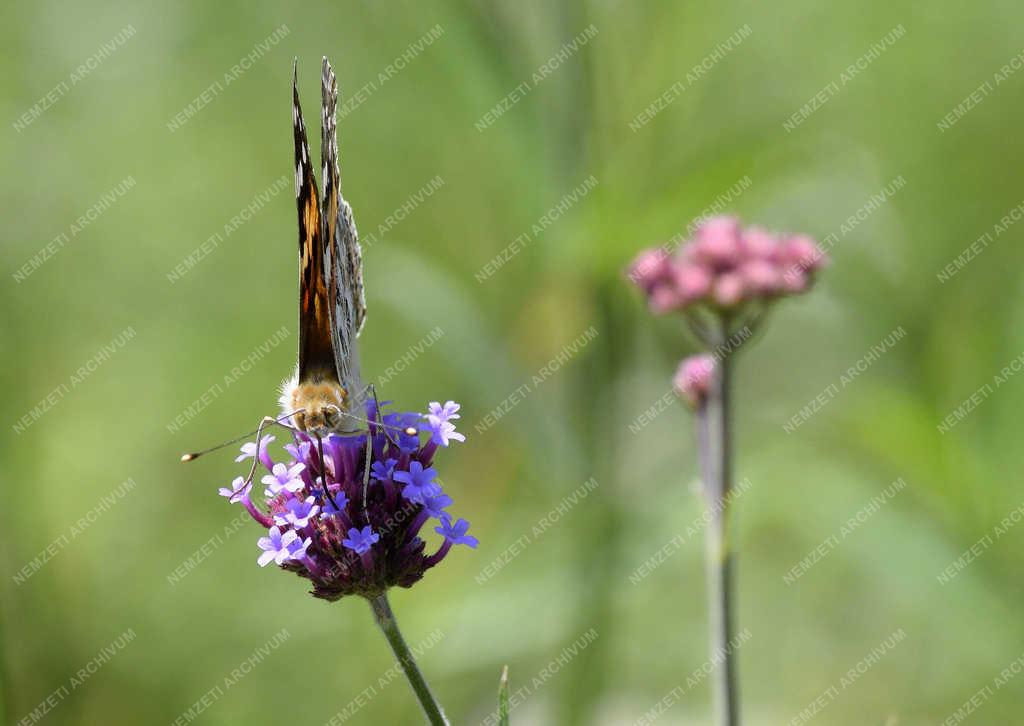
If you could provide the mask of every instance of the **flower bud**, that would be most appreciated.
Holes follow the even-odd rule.
[[[676,392],[688,402],[694,408],[698,407],[705,399],[712,381],[715,363],[714,358],[709,354],[700,354],[685,358],[680,364],[674,377],[673,382]]]

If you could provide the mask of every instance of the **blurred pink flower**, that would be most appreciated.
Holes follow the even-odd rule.
[[[706,221],[697,229],[694,240],[690,244],[694,246],[696,259],[709,265],[717,267],[732,267],[740,260],[742,253],[739,222],[735,217],[713,217]]]
[[[658,314],[662,314],[679,309],[683,306],[684,301],[675,287],[671,284],[659,283],[654,286],[649,295],[648,300],[649,306],[652,311]]]
[[[715,362],[713,357],[709,354],[700,354],[685,358],[680,364],[673,379],[674,389],[695,409],[703,401],[709,389],[714,371]]]
[[[641,252],[634,261],[630,267],[628,275],[631,281],[649,293],[651,293],[656,284],[666,278],[670,271],[669,254],[662,247]]]
[[[684,264],[675,264],[672,269],[673,280],[682,300],[687,302],[700,299],[706,296],[710,292],[712,281],[712,272],[705,267],[695,264]]]
[[[713,299],[721,308],[730,308],[736,306],[743,300],[745,288],[742,276],[737,272],[729,270],[718,275],[714,282]]]
[[[692,240],[684,243],[673,253],[666,247],[648,249],[636,257],[628,272],[629,279],[646,293],[651,311],[659,314],[684,311],[693,306],[704,305],[714,310],[733,310],[750,303],[765,303],[786,295],[805,292],[812,285],[815,275],[827,262],[827,256],[808,235],[778,235],[756,226],[743,228],[736,217],[721,216],[707,219],[696,229]]]
[[[742,241],[744,250],[748,256],[773,262],[778,260],[780,250],[777,239],[762,227],[750,227],[743,231]]]
[[[769,295],[779,292],[782,282],[782,278],[778,266],[764,259],[753,259],[744,263],[739,272],[747,288],[756,294]]]

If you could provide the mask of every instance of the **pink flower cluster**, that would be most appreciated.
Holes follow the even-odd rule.
[[[705,353],[691,356],[686,358],[681,362],[673,379],[673,385],[676,393],[685,399],[692,408],[698,408],[706,397],[710,388],[715,368],[715,360],[713,356]]]
[[[803,235],[776,235],[758,227],[742,228],[737,218],[724,216],[708,219],[696,230],[694,238],[674,251],[662,247],[643,251],[629,268],[629,278],[647,294],[650,307],[656,314],[677,311],[702,303],[722,309],[731,309],[754,300],[763,301],[806,291],[811,286],[816,271],[827,263],[827,258],[810,237]]]

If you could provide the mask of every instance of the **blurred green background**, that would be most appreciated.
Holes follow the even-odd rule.
[[[5,723],[83,723],[174,723],[215,687],[221,688],[196,723],[418,723],[418,709],[404,681],[380,682],[394,661],[362,601],[317,602],[293,576],[255,566],[257,525],[232,526],[236,513],[215,492],[241,471],[230,449],[185,468],[178,454],[240,434],[276,406],[276,387],[294,364],[297,273],[289,89],[293,56],[316,152],[320,55],[331,56],[348,109],[339,121],[343,185],[364,238],[369,321],[362,337],[363,369],[373,381],[417,348],[381,386],[383,396],[415,410],[434,400],[460,400],[467,442],[443,453],[441,475],[482,546],[459,549],[412,590],[392,594],[394,609],[432,685],[456,724],[478,723],[489,714],[502,664],[527,692],[513,711],[514,724],[627,724],[639,719],[707,660],[702,537],[684,534],[700,516],[689,413],[666,393],[677,360],[694,349],[675,320],[652,318],[621,272],[636,251],[674,237],[712,205],[772,227],[832,238],[832,265],[813,294],[781,304],[762,338],[743,353],[736,379],[738,478],[751,480],[737,506],[740,626],[752,634],[738,654],[747,723],[790,724],[816,698],[834,689],[814,724],[939,724],[982,688],[990,691],[969,723],[1015,724],[1024,705],[1024,679],[996,687],[994,680],[1022,654],[1021,527],[995,528],[1021,505],[1019,424],[1024,379],[992,380],[1023,351],[1020,229],[999,221],[1022,201],[1019,119],[1024,109],[1024,72],[995,75],[1024,49],[1024,10],[1012,3],[592,2],[271,3],[9,3],[1,12],[4,238],[2,451],[5,475],[2,698]],[[908,485],[793,583],[782,577],[899,477]],[[709,723],[711,693],[705,680],[674,699],[658,724]],[[906,336],[846,386],[841,375],[900,325]],[[844,688],[843,675],[900,628],[905,639]],[[223,680],[285,627],[289,636],[229,689]],[[945,283],[935,274],[986,233],[992,243]],[[994,390],[946,434],[937,425],[983,385]],[[782,425],[830,385],[839,393],[789,433]],[[948,583],[936,576],[985,536],[992,542]],[[592,476],[598,485],[547,528],[543,519]],[[680,534],[671,557],[634,585],[629,575]],[[590,339],[539,384],[533,377],[592,326]],[[491,426],[480,423],[526,383],[529,393]],[[941,122],[979,88],[980,98],[953,124]],[[521,248],[490,275],[480,270],[510,246]],[[868,201],[900,177],[899,189],[866,214]],[[660,96],[665,107],[644,123],[636,120]],[[550,667],[580,637],[587,645]],[[653,405],[651,423],[631,426]]]

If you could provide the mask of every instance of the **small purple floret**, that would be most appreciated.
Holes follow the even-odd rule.
[[[305,464],[297,463],[290,467],[282,463],[275,463],[272,468],[271,474],[265,475],[261,481],[267,486],[266,495],[271,496],[276,495],[285,490],[295,493],[301,490],[304,484],[300,474],[306,469]]]
[[[445,539],[453,544],[464,544],[472,548],[476,548],[479,542],[477,538],[467,534],[470,525],[468,521],[460,518],[453,524],[451,518],[446,514],[441,520],[441,525],[435,528],[435,532],[442,535]]]
[[[412,413],[396,413],[384,415],[383,423],[390,428],[392,438],[397,440],[401,452],[412,453],[419,449],[420,445],[418,430],[418,424],[421,419],[420,414]],[[413,433],[407,433],[410,429]]]
[[[425,510],[430,517],[439,519],[449,516],[444,510],[448,507],[452,505],[453,501],[448,495],[441,493],[434,496],[425,497],[423,504]]]
[[[300,541],[298,535],[292,530],[282,531],[277,525],[269,529],[269,536],[260,538],[257,545],[264,551],[258,559],[258,564],[262,567],[273,561],[279,565],[293,558],[297,550],[301,548],[304,556],[307,545],[303,545]]]
[[[398,459],[390,458],[385,461],[374,461],[371,467],[371,478],[380,481],[390,480]]]
[[[259,446],[259,450],[256,450],[256,441],[248,441],[242,445],[242,454],[234,459],[234,461],[241,462],[254,457],[258,457],[260,463],[268,469],[274,465],[270,460],[270,456],[267,452],[267,447],[275,440],[273,436],[264,436],[260,439]]]
[[[279,526],[289,525],[297,530],[307,526],[312,518],[320,511],[320,507],[316,504],[313,495],[303,499],[292,498],[285,502],[283,512],[275,514],[274,521]]]
[[[351,528],[348,531],[348,537],[341,541],[343,545],[359,554],[367,552],[372,546],[380,540],[380,535],[373,532],[371,526],[366,526],[361,529]]]
[[[294,460],[299,461],[305,461],[309,458],[309,453],[312,447],[312,442],[308,441],[302,441],[297,444],[293,443],[286,444],[284,447]]]
[[[424,468],[419,461],[411,461],[409,471],[395,471],[392,476],[395,482],[406,484],[402,491],[402,495],[410,501],[423,504],[426,497],[435,496],[441,492],[440,486],[435,483],[436,471],[432,468]]]
[[[244,477],[235,477],[230,488],[220,487],[219,494],[227,498],[230,503],[236,503],[241,502],[243,498],[251,489],[251,483],[244,484]]]
[[[343,491],[339,491],[331,494],[321,511],[325,515],[333,515],[344,514],[349,500]]]
[[[457,432],[453,420],[461,418],[458,412],[460,405],[452,401],[447,401],[443,406],[438,402],[430,402],[426,417],[428,424],[428,429],[431,433],[433,442],[438,445],[447,447],[450,440],[465,442],[465,436]]]
[[[302,561],[307,555],[307,549],[312,543],[312,538],[308,537],[302,541],[297,535],[294,540],[289,543],[290,560]]]

